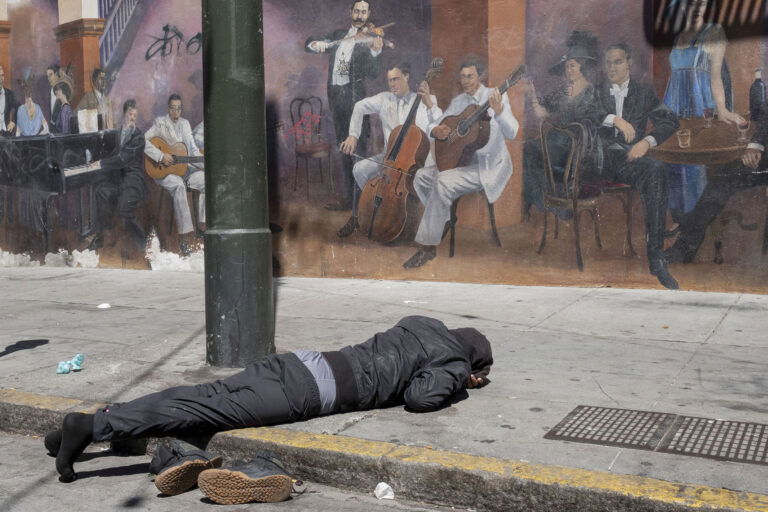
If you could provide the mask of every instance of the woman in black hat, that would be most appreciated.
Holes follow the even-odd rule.
[[[555,91],[541,98],[537,97],[533,83],[529,81],[527,90],[535,116],[539,122],[547,118],[560,125],[566,125],[573,122],[580,122],[594,126],[598,126],[602,120],[594,86],[598,57],[598,39],[588,31],[574,31],[566,42],[567,50],[556,65],[550,68],[550,74],[563,77],[565,81]],[[541,144],[539,138],[527,140],[524,149],[524,212],[527,216],[531,205],[535,205],[539,210],[543,211],[542,193],[545,182],[545,174]],[[553,159],[557,160],[558,155],[566,157],[570,141],[565,140],[559,145],[555,139],[554,146],[549,148]]]

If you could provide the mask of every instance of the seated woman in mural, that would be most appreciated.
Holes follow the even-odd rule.
[[[71,126],[70,121],[73,111],[70,103],[72,87],[65,81],[61,81],[54,86],[53,91],[58,101],[52,114],[51,125],[51,133],[66,134],[71,133]]]
[[[723,29],[719,24],[706,22],[707,9],[715,7],[715,0],[672,0],[666,15],[676,18],[683,8],[685,19],[682,31],[677,35],[670,57],[671,74],[663,102],[681,118],[704,117],[706,109],[712,109],[719,119],[728,123],[744,124],[744,119],[732,111],[732,96],[730,76],[725,59],[727,40]],[[670,186],[668,204],[674,221],[680,223],[684,214],[693,210],[706,185],[707,180],[705,167],[697,165],[675,165],[670,167]]]
[[[598,42],[596,37],[587,31],[574,31],[566,42],[566,52],[557,64],[549,70],[551,75],[564,77],[564,83],[553,92],[541,98],[537,97],[533,83],[529,82],[528,92],[537,124],[547,118],[560,125],[566,125],[573,122],[580,122],[596,128],[601,122],[595,88],[593,83],[598,61]],[[538,138],[527,139],[524,148],[524,212],[527,216],[532,205],[536,206],[540,211],[544,209],[542,195],[546,180],[541,142]],[[549,150],[554,163],[566,157],[570,146],[570,141],[564,136],[561,141],[554,133],[550,139]]]
[[[18,108],[17,115],[17,119],[16,136],[31,136],[49,133],[49,128],[39,105],[32,100],[32,85],[34,78],[29,71],[25,72],[23,79],[19,80],[24,96],[24,103]]]

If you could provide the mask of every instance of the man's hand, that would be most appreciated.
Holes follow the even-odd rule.
[[[742,163],[746,166],[753,169],[757,169],[757,168],[762,156],[762,152],[756,149],[750,148],[745,150],[741,157]]]
[[[425,80],[419,85],[418,93],[421,97],[423,102],[427,109],[431,109],[434,104],[431,97],[429,84]]]
[[[635,138],[636,134],[635,129],[630,123],[623,119],[619,117],[614,117],[614,127],[618,129],[624,137],[624,138],[627,143],[631,143]]]
[[[439,140],[445,140],[449,136],[451,132],[451,128],[449,126],[440,124],[431,131],[433,137]]]
[[[501,95],[498,88],[494,88],[489,97],[489,103],[491,107],[497,115],[501,114],[503,112],[504,106]]]
[[[650,148],[650,144],[647,140],[643,139],[637,143],[632,146],[628,154],[627,159],[628,161],[632,161],[643,157],[647,153]]]
[[[16,126],[14,122],[12,121],[8,123],[7,127],[7,131],[10,132],[14,132]]]
[[[349,135],[340,145],[340,151],[346,155],[350,155],[354,153],[357,145],[358,140],[355,136]]]
[[[479,387],[483,385],[484,381],[482,377],[478,378],[475,377],[474,374],[471,374],[467,382],[467,388],[470,389]]]
[[[161,164],[164,166],[169,166],[173,165],[174,161],[172,155],[164,153],[161,160]]]
[[[382,50],[384,45],[382,37],[374,37],[371,43],[370,42],[370,47],[372,50],[377,52]]]
[[[310,43],[310,48],[316,52],[321,53],[322,53],[326,52],[329,46],[329,43],[325,41],[314,41]]]

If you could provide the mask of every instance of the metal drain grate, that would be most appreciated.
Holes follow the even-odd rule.
[[[645,411],[587,406],[582,405],[577,407],[543,437],[548,439],[641,449],[667,453],[710,458],[720,460],[768,465],[768,425],[753,423],[711,419]]]
[[[704,457],[732,461],[745,462],[759,464],[768,464],[768,425],[682,416],[675,421],[673,427],[657,451],[661,452]]]
[[[654,450],[675,419],[675,415],[644,411],[587,406],[579,406],[562,421],[545,435],[544,438],[650,450]]]

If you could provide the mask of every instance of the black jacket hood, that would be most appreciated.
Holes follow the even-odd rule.
[[[487,377],[493,363],[492,350],[489,340],[481,333],[473,328],[461,328],[449,330],[457,339],[467,351],[468,356],[471,364],[472,374],[476,377]]]

